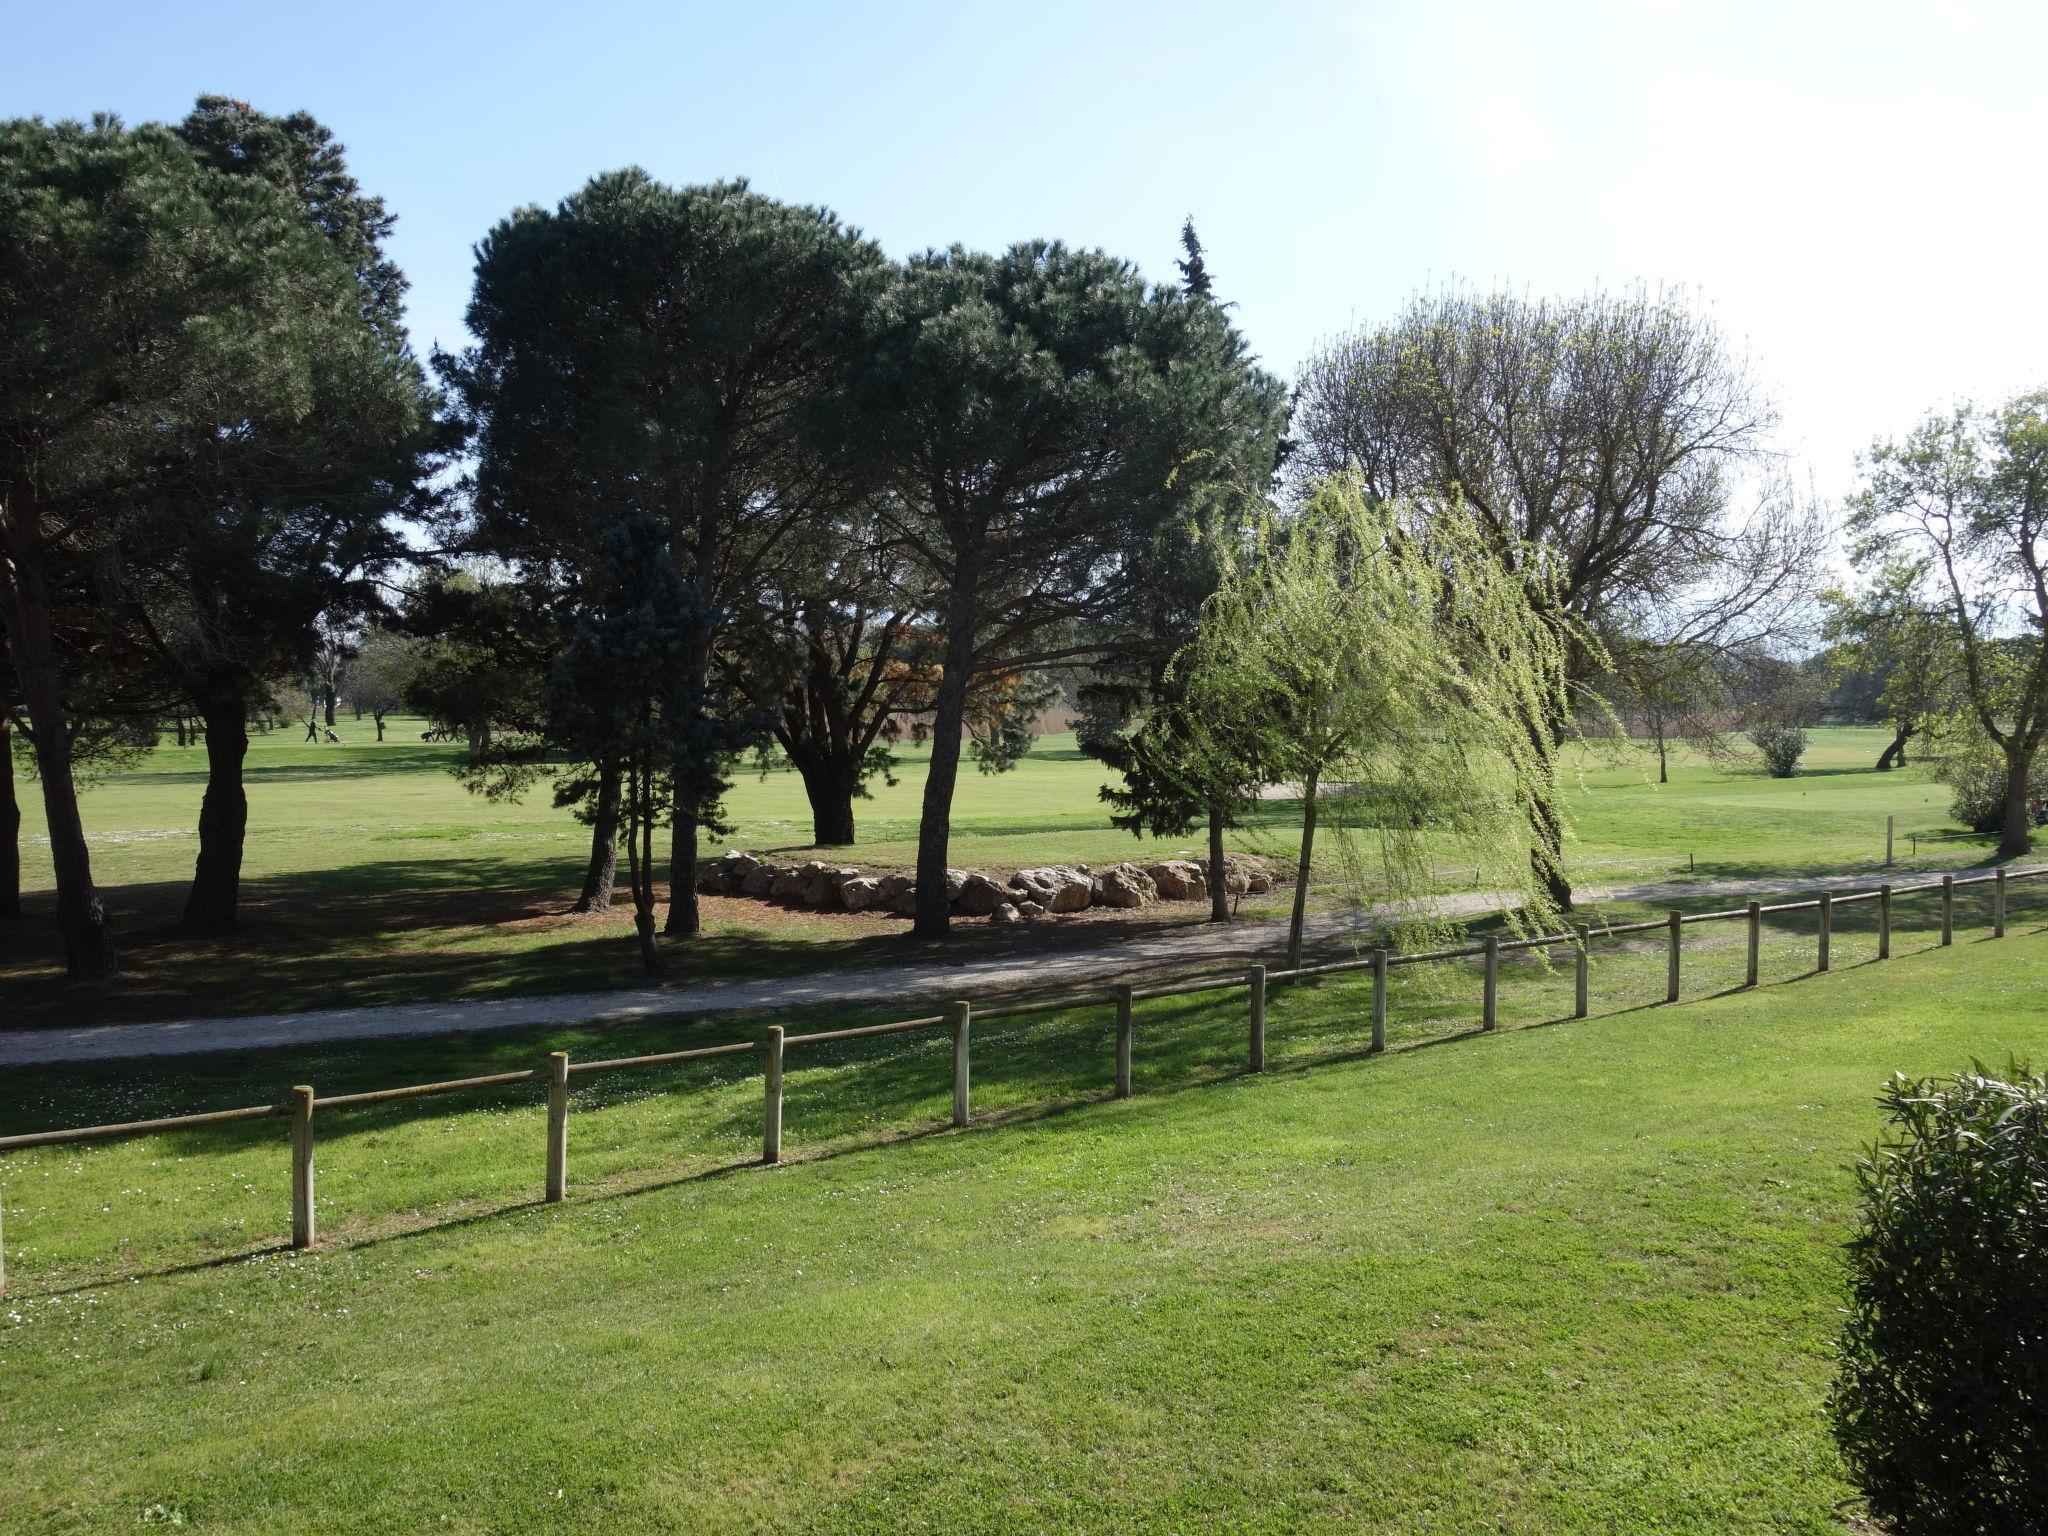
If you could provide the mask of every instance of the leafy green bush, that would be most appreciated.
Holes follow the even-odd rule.
[[[1749,739],[1762,755],[1771,777],[1788,778],[1796,774],[1799,761],[1808,744],[1807,732],[1796,726],[1777,724],[1760,724],[1749,731]]]
[[[1830,1405],[1837,1440],[1876,1517],[1901,1536],[1988,1532],[2048,1533],[2048,1079],[2015,1067],[2000,1081],[1978,1067],[1949,1081],[1894,1079],[1880,1099],[1889,1116],[1886,1133],[1857,1171],[1863,1206],[1861,1227],[1850,1242],[1851,1303],[1840,1346],[1840,1368]]]
[[[1951,815],[1954,820],[1980,833],[2000,832],[2003,824],[2006,765],[2003,753],[1981,736],[1966,747],[1943,756],[1933,773],[1952,790]],[[2036,796],[2048,791],[2048,766],[2037,760],[2029,774],[2029,793]]]

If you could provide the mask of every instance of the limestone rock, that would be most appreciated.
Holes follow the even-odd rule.
[[[1162,862],[1149,867],[1146,872],[1154,882],[1161,898],[1167,900],[1204,900],[1208,894],[1208,883],[1200,866],[1191,860],[1176,859]]]
[[[767,899],[771,896],[774,883],[783,872],[779,867],[762,862],[745,876],[741,889],[741,894],[759,899]]]
[[[989,915],[991,925],[1013,925],[1023,921],[1019,907],[1008,901],[997,903]]]
[[[963,916],[993,916],[997,907],[1011,901],[1008,891],[989,876],[975,870],[967,874],[957,893],[952,896],[951,905],[953,910]]]
[[[1124,862],[1091,873],[1093,904],[1117,908],[1140,908],[1156,902],[1159,898],[1158,886],[1151,876],[1135,864]]]
[[[839,899],[845,910],[850,913],[865,911],[878,904],[882,882],[875,877],[861,876],[849,879],[839,887]]]
[[[1054,913],[1067,913],[1085,909],[1092,901],[1093,885],[1089,876],[1069,866],[1047,866],[1017,871],[1010,881],[1011,890],[1025,892],[1034,904]]]

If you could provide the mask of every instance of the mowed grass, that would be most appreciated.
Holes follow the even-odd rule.
[[[381,746],[369,724],[342,720],[343,746],[304,744],[294,727],[256,738],[250,754],[245,903],[237,935],[200,942],[174,931],[194,859],[204,750],[166,747],[90,789],[83,802],[96,868],[123,944],[124,976],[113,987],[83,992],[62,982],[50,909],[48,854],[35,783],[22,781],[28,922],[0,927],[0,1024],[138,1019],[582,990],[640,982],[627,912],[585,918],[569,914],[587,851],[587,833],[542,790],[518,804],[469,796],[448,772],[462,748],[419,742],[417,722],[397,721]],[[1580,837],[1570,852],[1575,877],[1589,884],[1875,868],[1882,858],[1884,815],[1898,817],[1898,855],[1907,860],[1910,834],[1944,827],[1948,794],[1917,767],[1882,775],[1872,770],[1883,732],[1817,731],[1804,775],[1787,781],[1678,756],[1671,785],[1656,785],[1642,745],[1585,752],[1573,790]],[[1197,846],[1195,839],[1138,840],[1111,827],[1100,794],[1106,773],[1067,737],[1048,737],[1010,774],[963,773],[953,824],[953,862],[1000,872],[1035,863],[1154,859]],[[706,935],[671,952],[676,979],[788,973],[929,957],[899,919],[820,917],[742,901],[709,901]],[[731,794],[732,846],[810,857],[808,809],[793,772],[741,773]],[[824,856],[873,868],[912,866],[925,756],[909,749],[895,785],[879,784],[859,809],[861,843]],[[1274,800],[1232,844],[1286,860],[1297,835],[1299,806]],[[978,925],[963,929],[951,946],[1076,942],[1109,936],[1102,932],[1002,936]],[[1922,862],[1981,858],[1983,839],[1925,845]],[[1202,921],[1194,904],[1146,913],[1144,923]],[[1441,873],[1448,888],[1470,883],[1456,856],[1447,854]],[[1247,913],[1283,911],[1285,893],[1246,906]]]
[[[2048,930],[2032,893],[1999,943],[1973,921],[1945,951],[1919,929],[1890,964],[1871,964],[1867,932],[1844,933],[1835,974],[1815,977],[1800,933],[1774,933],[1760,990],[1721,991],[1740,964],[1739,928],[1700,930],[1681,1007],[1662,1007],[1658,948],[1603,949],[1591,1020],[1563,1021],[1570,973],[1510,968],[1499,1034],[1473,1036],[1477,979],[1466,969],[1400,974],[1390,1054],[1363,1055],[1364,988],[1352,981],[1275,993],[1267,1074],[1243,1074],[1243,994],[1140,1007],[1136,1097],[1110,1101],[1107,1009],[987,1025],[975,1034],[976,1127],[947,1131],[944,1033],[816,1047],[791,1057],[788,1167],[756,1169],[760,1080],[751,1062],[578,1081],[571,1124],[571,1202],[539,1207],[543,1118],[531,1089],[323,1115],[318,1132],[323,1250],[296,1257],[274,1246],[285,1222],[286,1139],[280,1122],[4,1158],[10,1297],[0,1312],[0,1529],[28,1532],[123,1529],[149,1516],[229,1531],[1839,1531],[1855,1516],[1822,1417],[1852,1198],[1847,1164],[1877,1128],[1872,1097],[1886,1075],[2048,1055]],[[162,1097],[168,1071],[190,1107],[261,1100],[292,1079],[334,1090],[465,1067],[751,1032],[736,1020],[118,1068],[17,1073],[1,1086],[10,1123],[77,1123]]]

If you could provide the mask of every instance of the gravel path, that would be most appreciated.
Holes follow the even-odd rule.
[[[1221,932],[1198,926],[1092,949],[828,972],[806,977],[723,981],[529,997],[438,1002],[148,1023],[0,1031],[0,1067],[116,1060],[390,1037],[414,1037],[562,1022],[592,1023],[661,1015],[774,1009],[826,1003],[902,1000],[907,1004],[1004,993],[1137,971],[1178,961],[1249,959],[1283,948],[1287,923],[1278,919],[1243,922]],[[1734,897],[1775,894],[1795,888],[1781,877],[1754,880],[1626,885],[1581,892],[1587,901],[1652,901],[1717,894]],[[1338,944],[1369,932],[1381,908],[1314,914],[1306,927],[1311,946]],[[1451,915],[1469,915],[1497,908],[1503,893],[1477,892],[1444,897],[1440,906]],[[1859,874],[1799,881],[1800,893],[1874,887],[1872,875]],[[1898,883],[1938,880],[1943,871],[1915,871]]]

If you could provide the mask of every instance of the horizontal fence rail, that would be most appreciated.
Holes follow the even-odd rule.
[[[541,1082],[547,1093],[545,1198],[551,1203],[567,1199],[568,1080],[575,1076],[758,1055],[763,1062],[763,1164],[774,1165],[782,1159],[783,1085],[787,1053],[794,1048],[948,1028],[953,1056],[952,1124],[965,1127],[971,1120],[970,1055],[973,1023],[1112,1005],[1117,1013],[1113,1097],[1128,1098],[1132,1089],[1133,1005],[1136,1001],[1245,989],[1249,1000],[1247,1068],[1256,1073],[1265,1067],[1267,1007],[1273,987],[1362,972],[1371,972],[1370,1053],[1385,1051],[1389,975],[1395,967],[1474,959],[1484,962],[1481,1030],[1497,1028],[1499,961],[1503,954],[1564,948],[1574,955],[1574,1018],[1588,1017],[1590,952],[1593,941],[1663,932],[1667,949],[1666,1002],[1679,1000],[1685,927],[1718,922],[1747,922],[1745,988],[1759,985],[1762,918],[1808,911],[1817,913],[1816,971],[1831,970],[1835,910],[1856,903],[1877,903],[1877,958],[1890,958],[1894,909],[1898,900],[1940,893],[1939,945],[1953,944],[1955,891],[1984,884],[1992,887],[1991,938],[2005,937],[2010,885],[2048,875],[2047,866],[1855,891],[1825,890],[1811,898],[1695,913],[1672,910],[1659,919],[1577,927],[1566,933],[1486,939],[1474,944],[1404,954],[1379,947],[1357,958],[1277,970],[1253,963],[1227,972],[1211,970],[1145,986],[1115,985],[1049,998],[980,1007],[956,1000],[942,1013],[876,1024],[791,1035],[770,1025],[761,1037],[675,1051],[577,1062],[552,1051],[540,1067],[428,1083],[318,1097],[311,1086],[299,1085],[280,1103],[0,1137],[0,1152],[122,1139],[267,1119],[291,1121],[291,1246],[301,1250],[315,1246],[315,1114],[466,1091]],[[0,1294],[5,1294],[4,1246],[0,1246]]]

